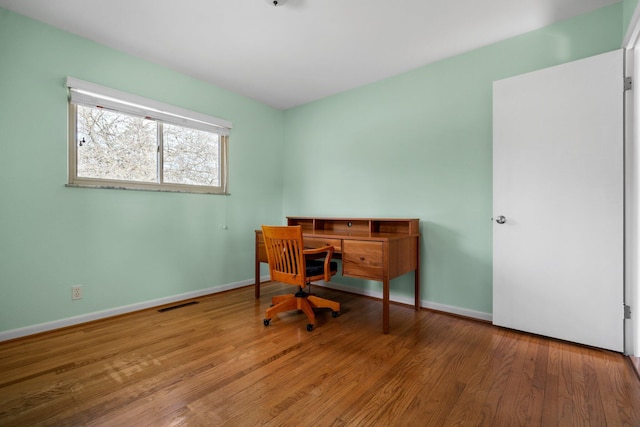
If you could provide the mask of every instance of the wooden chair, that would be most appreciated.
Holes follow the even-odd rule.
[[[271,280],[298,286],[299,290],[294,294],[279,295],[272,298],[272,306],[266,310],[264,325],[268,326],[274,315],[281,312],[293,310],[302,310],[308,318],[307,330],[312,331],[315,324],[315,316],[314,309],[327,308],[332,310],[333,317],[337,317],[340,313],[340,304],[311,294],[310,287],[312,281],[323,280],[327,282],[337,273],[337,263],[330,261],[334,251],[333,246],[329,246],[313,249],[304,249],[302,231],[301,226],[269,226],[263,225],[262,229],[269,267]],[[309,287],[309,293],[302,290],[305,285]],[[316,258],[324,258],[322,261]],[[323,257],[319,256],[324,253]]]

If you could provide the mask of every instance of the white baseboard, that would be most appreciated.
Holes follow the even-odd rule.
[[[253,284],[255,280],[251,279],[243,281],[217,286],[200,290],[142,302],[100,311],[85,314],[20,328],[0,332],[0,342],[75,325],[123,314],[186,300],[234,289]],[[260,280],[269,280],[269,276],[264,276]]]
[[[424,300],[420,300],[420,307],[426,308],[467,317],[487,321],[492,322],[492,314],[463,308],[459,307],[436,303]],[[334,282],[326,283],[321,281],[317,283],[317,285],[333,289],[380,299],[383,297],[382,292],[363,289]],[[410,297],[394,296],[392,292],[390,295],[390,300],[396,302],[412,306],[414,305],[414,299]]]
[[[242,281],[218,286],[138,303],[90,313],[58,320],[0,332],[0,342],[84,323],[123,314],[204,296],[238,288],[253,284],[254,280],[250,279]],[[492,321],[492,314],[421,300],[420,306],[444,312],[487,321]],[[382,292],[373,291],[332,282],[328,284],[320,282],[316,285],[375,298],[382,299]],[[389,300],[413,306],[413,298],[395,296],[391,294]],[[267,281],[271,278],[267,275],[260,278],[261,281]]]

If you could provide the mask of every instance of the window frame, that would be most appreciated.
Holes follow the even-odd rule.
[[[228,195],[228,154],[229,132],[232,126],[231,122],[145,98],[70,77],[67,77],[67,85],[69,89],[68,110],[68,187],[80,187],[137,190]],[[157,182],[149,182],[80,177],[77,174],[78,145],[77,136],[77,105],[83,105],[92,108],[104,108],[119,114],[148,118],[156,121],[156,141],[159,152],[155,162],[158,169]],[[213,186],[167,183],[163,182],[164,145],[162,128],[164,123],[185,128],[190,128],[217,134],[219,139],[219,158],[220,186]],[[79,93],[87,93],[88,97],[103,99],[108,108],[72,100],[72,91]],[[119,109],[120,104],[123,108]]]

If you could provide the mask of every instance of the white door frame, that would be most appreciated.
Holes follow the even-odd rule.
[[[625,50],[625,75],[633,77],[633,89],[625,92],[625,243],[625,304],[631,308],[631,319],[625,320],[625,342],[624,349],[626,355],[640,357],[640,262],[639,258],[640,254],[640,194],[640,120],[640,92],[637,88],[640,83],[640,51],[636,53],[640,46],[640,7],[636,7],[621,47]]]

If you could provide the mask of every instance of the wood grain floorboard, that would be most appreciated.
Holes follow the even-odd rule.
[[[195,304],[164,312],[151,309],[6,342],[0,344],[0,426],[471,426],[640,426],[640,384],[632,364],[620,354],[499,328],[486,323],[394,304],[390,306],[391,334],[381,334],[381,301],[317,287],[315,293],[342,303],[342,315],[334,319],[329,311],[319,313],[314,332],[306,332],[306,317],[298,312],[282,313],[265,328],[262,321],[271,296],[291,291],[288,286],[273,282],[262,286],[262,299],[254,300],[252,286],[201,298]]]

